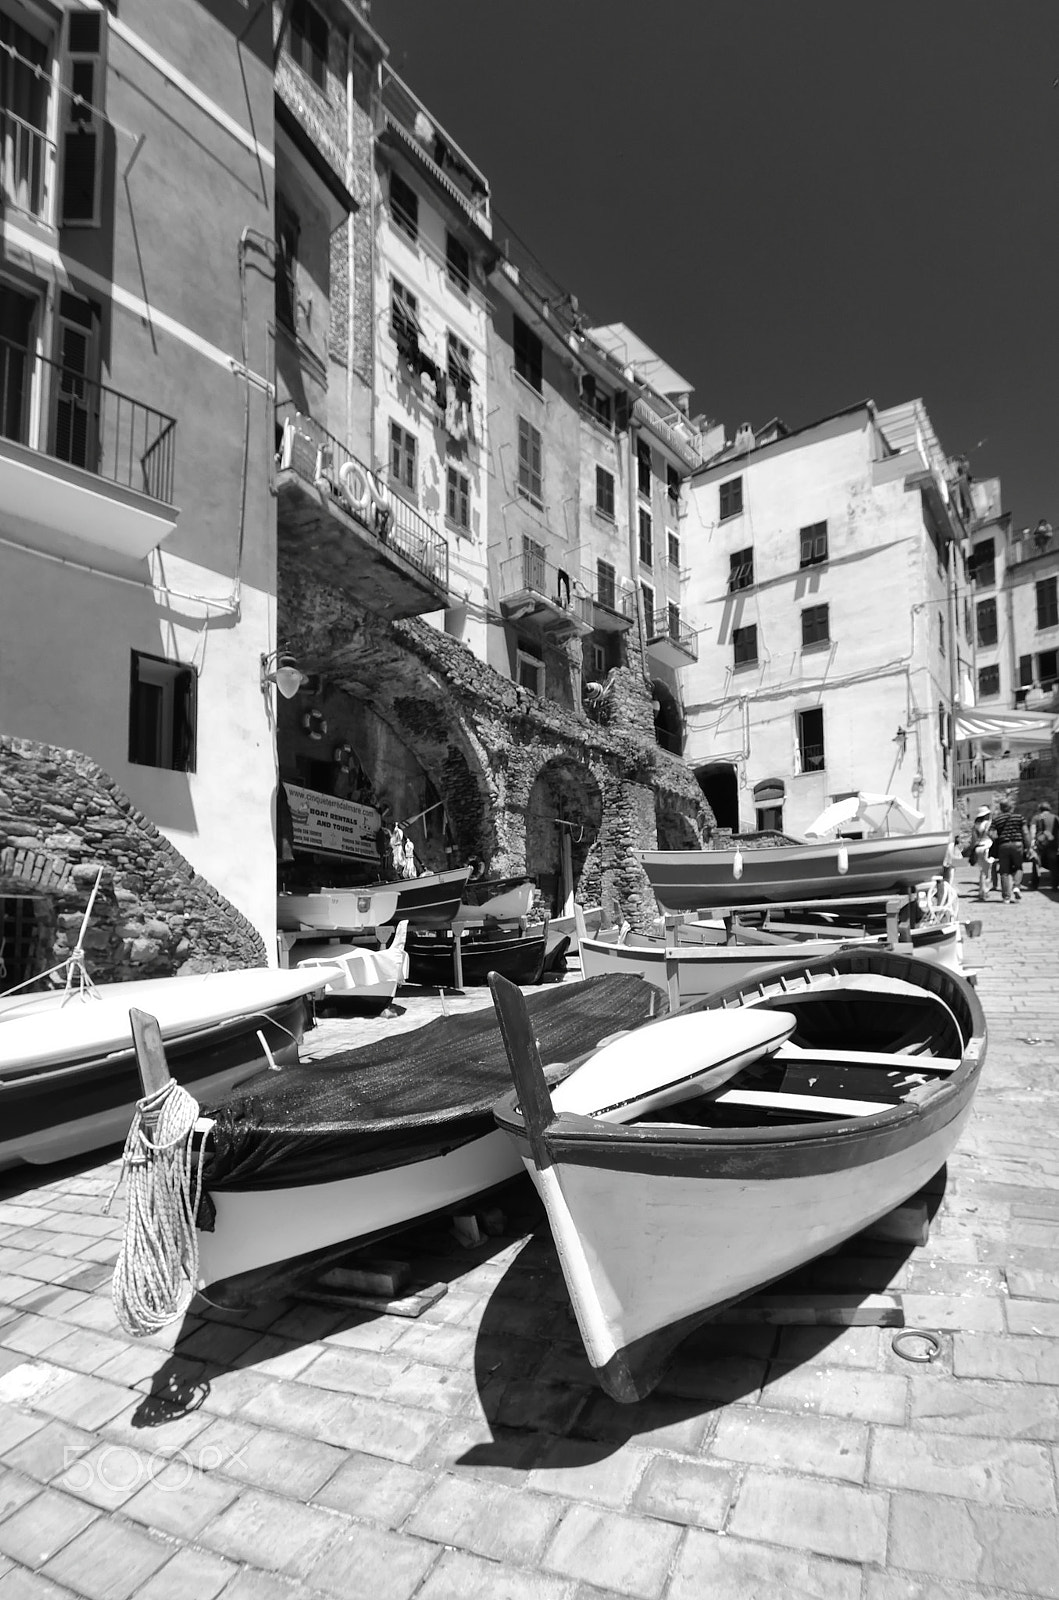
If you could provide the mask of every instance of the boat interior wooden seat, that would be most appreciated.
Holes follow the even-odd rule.
[[[930,1071],[942,1073],[955,1071],[960,1066],[960,1059],[912,1052],[879,1052],[808,1048],[787,1041],[775,1052],[778,1060],[790,1059],[856,1065],[893,1067],[895,1063],[895,1056],[907,1055],[911,1064],[927,1066]]]

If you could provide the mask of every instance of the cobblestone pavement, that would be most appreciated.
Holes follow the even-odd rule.
[[[909,1325],[938,1332],[942,1351],[934,1365],[910,1365],[891,1350],[891,1330],[726,1325],[706,1330],[685,1346],[660,1391],[635,1408],[609,1403],[590,1382],[547,1234],[539,1231],[528,1184],[512,1188],[510,1233],[466,1252],[439,1230],[401,1242],[449,1292],[417,1321],[287,1302],[241,1318],[196,1304],[178,1327],[139,1343],[119,1333],[108,1294],[119,1223],[102,1214],[114,1162],[6,1179],[0,1189],[0,1597],[44,1600],[73,1595],[99,1600],[277,1600],[294,1595],[379,1600],[596,1600],[617,1595],[659,1600],[800,1595],[822,1600],[946,1600],[1017,1595],[1059,1597],[1059,1299],[1058,895],[1028,892],[1019,905],[965,903],[965,917],[981,917],[984,935],[967,947],[991,1026],[987,1065],[973,1120],[954,1158],[926,1248],[856,1243],[802,1275],[804,1283],[900,1293]],[[402,1000],[403,1014],[363,1025],[326,1021],[313,1046],[413,1025],[440,1002]],[[484,994],[446,1004],[487,1004]]]

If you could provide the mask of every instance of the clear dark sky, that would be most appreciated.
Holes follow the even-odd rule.
[[[947,452],[967,454],[976,477],[999,476],[1016,526],[1059,519],[1059,349],[1059,0],[538,0],[373,0],[372,23],[391,47],[391,63],[488,177],[496,209],[595,322],[623,320],[695,385],[695,407],[734,429],[780,415],[792,428],[870,396],[881,408],[921,395]]]

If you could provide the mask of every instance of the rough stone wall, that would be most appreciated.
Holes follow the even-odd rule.
[[[0,735],[0,895],[33,895],[39,902],[38,922],[44,934],[35,962],[41,971],[65,960],[74,948],[91,892],[101,866],[103,875],[84,941],[86,968],[94,979],[107,982],[266,965],[265,947],[255,928],[200,875],[99,767],[81,753]],[[41,856],[55,864],[54,874],[40,872]]]

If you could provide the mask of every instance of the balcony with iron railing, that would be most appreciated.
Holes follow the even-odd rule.
[[[13,516],[140,558],[172,532],[179,515],[173,503],[176,421],[158,409],[9,340],[0,338],[0,505]]]
[[[650,655],[665,665],[677,669],[683,668],[698,660],[697,634],[669,610],[659,610],[647,619],[647,647]]]
[[[609,578],[597,573],[594,584],[584,581],[574,583],[575,591],[586,594],[591,604],[593,629],[597,632],[620,633],[628,631],[634,623],[636,614],[635,592],[628,583],[622,583],[616,576]]]
[[[582,636],[594,630],[594,604],[587,594],[577,592],[582,586],[573,575],[551,564],[538,551],[525,551],[500,563],[498,593],[500,609],[506,620],[526,624],[554,638]]]
[[[55,188],[56,145],[40,129],[7,109],[0,107],[0,202],[5,210],[10,209],[20,212],[48,225],[54,225],[52,196]]]
[[[692,471],[702,466],[701,439],[699,434],[676,407],[664,414],[646,397],[641,396],[635,400],[632,410],[633,419],[645,426],[677,456]]]
[[[393,618],[421,615],[448,604],[449,549],[446,537],[325,428],[287,402],[277,409],[279,532],[280,549],[330,585],[348,588],[369,609]]]
[[[384,66],[381,96],[383,119],[383,137],[391,139],[425,171],[433,181],[471,217],[486,234],[491,234],[490,193],[488,181],[482,172],[459,147],[402,79]]]

